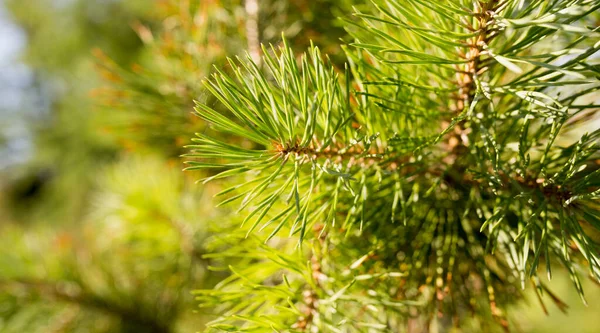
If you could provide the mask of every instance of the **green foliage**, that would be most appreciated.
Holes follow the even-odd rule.
[[[28,44],[22,57],[47,95],[31,90],[28,97],[42,100],[48,108],[27,124],[33,135],[34,157],[24,165],[17,165],[0,173],[0,241],[6,245],[0,253],[0,332],[195,332],[208,318],[192,311],[196,306],[191,294],[193,288],[208,288],[228,275],[223,272],[208,272],[203,254],[208,225],[223,220],[222,212],[202,203],[217,189],[206,187],[199,193],[192,180],[181,174],[179,164],[171,159],[182,152],[183,138],[206,127],[192,115],[193,99],[212,100],[198,81],[210,73],[213,64],[226,64],[225,55],[240,53],[250,43],[246,39],[246,14],[242,1],[133,0],[111,1],[62,1],[36,0],[27,2],[7,1],[8,9],[27,34]],[[307,45],[309,35],[297,35],[305,28],[319,45],[344,35],[343,29],[331,26],[331,20],[319,20],[318,25],[310,12],[324,0],[306,5],[301,1],[261,1],[258,25],[260,41],[268,42],[279,37],[282,30],[303,48]]]
[[[439,328],[462,325],[472,311],[485,323],[487,314],[508,329],[505,310],[531,281],[540,297],[548,290],[537,275],[543,268],[550,279],[553,266],[565,266],[579,294],[584,297],[579,275],[586,274],[597,281],[600,277],[598,252],[600,156],[597,146],[600,130],[577,133],[597,112],[599,31],[593,27],[600,4],[596,1],[510,1],[444,2],[374,0],[345,22],[355,41],[346,48],[349,63],[343,71],[328,63],[314,46],[299,60],[290,48],[264,49],[263,69],[249,59],[231,62],[233,74],[217,73],[204,85],[228,112],[199,102],[196,113],[218,134],[200,133],[193,139],[188,170],[217,169],[204,181],[219,180],[230,186],[221,192],[225,203],[241,200],[239,211],[245,211],[240,230],[220,232],[228,247],[217,252],[245,259],[229,268],[233,276],[212,290],[199,293],[203,306],[217,306],[223,315],[209,327],[224,331],[298,330],[348,332],[400,331],[404,326]],[[226,133],[235,137],[226,141],[214,136]]]
[[[251,0],[7,1],[8,9],[27,32],[28,46],[23,57],[52,96],[49,114],[32,123],[36,157],[0,180],[0,241],[7,245],[0,250],[0,332],[193,332],[197,330],[247,332],[495,332],[523,325],[525,331],[559,328],[554,316],[531,322],[522,318],[524,295],[545,312],[566,311],[566,303],[591,291],[598,295],[600,229],[598,127],[599,6],[598,0],[469,1],[379,0],[258,1],[258,13],[252,13]],[[186,149],[187,173],[181,173],[178,156]],[[560,289],[562,280],[569,280],[578,292]],[[586,320],[569,327],[583,331]],[[214,195],[218,209],[209,203]]]
[[[192,286],[207,281],[205,263],[201,258],[201,245],[206,232],[201,222],[210,216],[210,212],[195,203],[206,196],[190,183],[181,178],[178,169],[158,158],[127,158],[104,172],[99,184],[100,189],[92,201],[97,204],[88,219],[75,228],[50,226],[31,229],[25,234],[16,226],[3,226],[3,236],[14,241],[14,247],[2,247],[0,276],[2,332],[27,332],[48,328],[52,331],[87,332],[174,332],[179,321],[186,320],[187,324],[201,325],[200,321],[190,321],[184,312],[194,304],[190,293]]]

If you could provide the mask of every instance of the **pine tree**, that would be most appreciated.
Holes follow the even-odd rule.
[[[219,103],[196,103],[197,115],[211,126],[194,137],[188,156],[188,170],[205,170],[204,182],[218,182],[223,205],[239,202],[238,214],[217,226],[209,246],[211,267],[230,272],[215,288],[196,292],[202,306],[216,310],[217,319],[209,324],[209,331],[262,332],[393,332],[446,331],[452,327],[485,331],[495,329],[487,318],[494,318],[495,326],[509,330],[505,309],[531,287],[543,303],[547,298],[564,307],[540,274],[550,279],[557,268],[566,270],[585,303],[580,277],[600,278],[599,238],[600,226],[600,154],[597,147],[600,131],[597,125],[599,74],[597,53],[600,49],[598,26],[600,2],[593,0],[473,1],[373,0],[368,4],[359,4],[343,23],[351,37],[344,46],[347,64],[339,66],[313,46],[299,57],[288,45],[264,47],[261,63],[249,56],[231,60],[228,72],[219,70],[203,84]]]

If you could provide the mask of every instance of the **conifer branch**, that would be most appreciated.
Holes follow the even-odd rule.
[[[474,100],[477,88],[476,82],[483,73],[488,70],[488,67],[482,66],[482,57],[489,44],[497,34],[496,25],[494,19],[495,11],[499,7],[499,1],[495,0],[489,1],[480,1],[474,2],[476,8],[472,12],[476,25],[475,27],[467,23],[467,28],[477,35],[466,41],[467,48],[467,52],[458,54],[467,62],[463,65],[455,65],[456,71],[456,83],[458,87],[458,93],[454,96],[450,96],[456,103],[451,107],[455,116],[467,111],[466,108],[477,102]],[[444,160],[446,164],[451,165],[455,163],[460,146],[469,146],[469,141],[468,136],[469,130],[464,127],[464,120],[456,124],[454,132],[447,141],[447,149],[451,152]]]
[[[457,326],[469,311],[488,315],[507,330],[505,307],[519,297],[529,278],[540,292],[545,288],[537,281],[539,268],[544,265],[550,278],[555,259],[565,267],[580,295],[584,296],[578,274],[584,261],[592,277],[600,278],[599,244],[582,228],[582,220],[599,230],[598,197],[598,130],[582,135],[576,143],[566,143],[565,130],[586,117],[574,117],[589,108],[579,100],[596,92],[599,84],[589,58],[600,49],[600,45],[587,38],[597,32],[577,22],[599,6],[592,2],[554,1],[552,6],[499,0],[469,2],[410,0],[404,2],[373,0],[371,5],[355,9],[355,20],[347,19],[348,29],[355,41],[347,48],[348,68],[342,73],[322,59],[315,47],[298,60],[287,48],[264,53],[265,72],[252,62],[234,62],[235,76],[217,74],[206,86],[226,109],[225,113],[201,104],[196,110],[216,131],[233,134],[241,139],[239,145],[222,142],[200,133],[195,140],[189,169],[219,169],[206,180],[235,177],[240,182],[218,195],[232,195],[223,202],[241,199],[241,209],[251,208],[241,224],[246,236],[267,231],[267,244],[286,231],[300,246],[309,239],[321,239],[306,230],[322,224],[328,228],[327,237],[338,248],[318,259],[313,251],[310,264],[295,282],[295,302],[288,307],[294,314],[298,303],[305,307],[305,314],[284,319],[299,329],[326,329],[333,321],[385,330],[414,324],[407,315],[417,310],[427,321],[423,328],[440,319],[456,319]],[[343,271],[356,274],[351,283],[342,284],[343,277],[333,275],[315,286],[313,273],[322,271],[326,261],[329,269],[349,267]],[[342,301],[367,303],[383,310],[367,324],[361,320],[370,316],[368,307],[348,306],[347,312],[329,305]],[[569,59],[559,58],[568,54],[544,44],[544,38],[553,35],[565,36],[560,45],[578,54]],[[358,280],[380,297],[376,302],[349,291]],[[216,299],[237,285],[230,281],[212,294]],[[400,309],[412,300],[419,300],[422,309]],[[258,272],[237,273],[237,280],[256,278]],[[402,283],[371,282],[392,276],[402,278]],[[352,253],[354,263],[330,263],[348,258],[340,249]],[[237,289],[234,300],[248,300]],[[575,84],[585,84],[581,91],[570,91]],[[291,262],[276,269],[293,270]],[[246,252],[234,244],[231,251]],[[266,298],[272,289],[259,294]]]

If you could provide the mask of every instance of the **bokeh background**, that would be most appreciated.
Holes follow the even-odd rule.
[[[213,66],[227,70],[226,56],[244,55],[247,50],[255,58],[260,44],[279,43],[282,32],[299,53],[313,41],[339,65],[345,60],[339,44],[346,36],[338,17],[347,15],[354,1],[340,0],[25,0],[0,0],[0,332],[198,332],[212,316],[209,309],[198,310],[191,291],[210,287],[225,277],[202,256],[210,250],[210,240],[217,227],[231,213],[225,208],[214,208],[212,197],[220,188],[194,184],[202,175],[181,172],[183,147],[195,133],[204,131],[204,124],[191,113],[194,100],[213,104],[200,81],[213,71]],[[557,271],[553,280],[547,283],[566,304],[562,309],[547,301],[547,316],[532,293],[508,313],[513,329],[520,332],[600,332],[600,289],[590,281],[584,283],[589,305],[584,306],[565,274]]]

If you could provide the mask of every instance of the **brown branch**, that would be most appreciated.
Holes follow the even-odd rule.
[[[299,317],[292,327],[301,331],[306,331],[311,325],[317,312],[319,298],[315,290],[309,288],[303,291],[303,299],[305,307],[303,316]],[[311,263],[312,277],[317,287],[321,288],[320,282],[323,276],[320,252],[322,251],[326,237],[322,232],[324,226],[321,224],[317,224],[313,229],[317,239],[319,250],[313,250],[311,258]]]
[[[317,148],[313,145],[307,146],[300,146],[299,142],[287,143],[285,146],[275,142],[273,144],[276,153],[284,157],[294,155],[307,158],[313,160],[325,158],[335,163],[347,162],[349,168],[356,165],[367,168],[377,164],[389,170],[397,170],[403,164],[409,162],[409,156],[403,155],[395,157],[386,155],[384,152],[374,149],[367,150],[358,146],[354,146],[345,148],[337,147],[328,147],[324,149]]]
[[[487,70],[487,67],[483,65],[482,54],[484,50],[490,42],[497,34],[493,27],[494,23],[494,9],[502,5],[499,0],[492,0],[488,2],[480,1],[476,2],[476,7],[473,13],[476,18],[476,27],[468,26],[470,30],[479,33],[464,44],[467,48],[466,52],[459,51],[458,56],[468,61],[464,64],[455,66],[456,72],[456,77],[455,82],[458,88],[457,93],[450,98],[455,101],[451,108],[454,114],[460,114],[473,102],[476,90],[476,78]],[[452,165],[464,149],[469,144],[468,139],[469,129],[464,128],[464,123],[459,123],[449,138],[446,144],[449,154],[444,160],[448,165]]]

